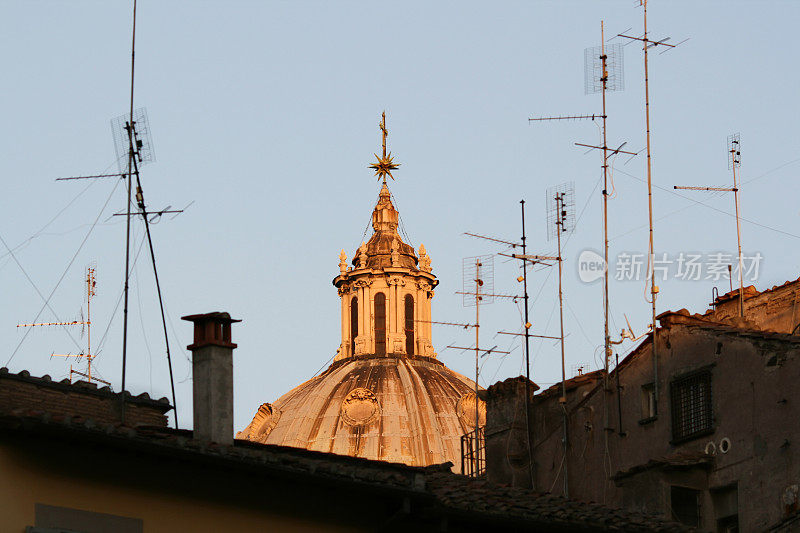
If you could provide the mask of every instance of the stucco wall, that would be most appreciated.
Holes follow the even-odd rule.
[[[57,443],[15,435],[1,435],[0,440],[0,499],[3,511],[0,515],[0,532],[23,533],[26,526],[34,525],[34,505],[38,503],[142,519],[145,533],[244,531],[276,531],[299,532],[330,531],[362,531],[382,522],[396,510],[377,494],[371,496],[307,483],[302,484],[287,477],[270,479],[259,473],[222,468],[212,463],[200,465],[138,452],[119,452],[96,446],[71,447],[68,441]]]

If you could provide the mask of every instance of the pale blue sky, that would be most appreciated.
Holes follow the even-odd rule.
[[[469,322],[474,310],[461,308],[461,257],[503,250],[461,235],[467,230],[512,240],[520,237],[518,200],[527,199],[531,251],[550,254],[544,226],[545,187],[574,180],[580,221],[564,252],[568,369],[581,362],[594,370],[602,339],[601,287],[579,282],[574,261],[583,248],[601,249],[600,155],[575,148],[572,142],[598,142],[598,128],[591,122],[528,125],[528,116],[600,112],[600,97],[583,94],[583,51],[599,44],[602,18],[609,37],[624,30],[641,33],[643,12],[633,2],[140,2],[138,18],[136,104],[148,109],[157,161],[142,170],[146,199],[152,208],[193,204],[184,215],[152,226],[170,322],[182,427],[191,424],[190,365],[184,353],[192,332],[182,315],[223,309],[244,322],[235,326],[236,430],[244,428],[261,402],[272,401],[325,366],[339,344],[339,300],[333,285],[340,248],[351,255],[359,244],[379,189],[367,166],[380,146],[377,125],[381,110],[387,111],[390,149],[401,166],[391,187],[413,245],[425,244],[441,282],[433,304],[434,320]],[[726,162],[726,136],[742,132],[742,206],[742,226],[744,250],[763,254],[760,289],[800,276],[798,212],[795,182],[800,162],[796,26],[800,13],[797,2],[685,2],[652,0],[648,9],[650,36],[690,40],[669,53],[650,55],[653,165],[655,196],[656,252],[736,252],[732,197],[686,193],[716,210],[672,194],[673,184],[726,185],[731,181]],[[109,121],[129,108],[130,2],[3,2],[0,19],[3,108],[0,235],[15,251],[18,260],[45,296],[67,272],[50,303],[63,321],[79,316],[84,267],[96,261],[99,293],[93,302],[93,340],[103,337],[121,290],[124,253],[124,223],[108,215],[124,209],[123,187],[112,180],[94,183],[41,233],[36,233],[90,183],[54,182],[54,178],[116,169]],[[138,261],[131,291],[129,389],[164,396],[169,390],[152,275],[145,249]],[[610,221],[612,255],[647,251],[645,158],[618,159]],[[609,139],[636,151],[644,147],[644,86],[641,48],[625,46],[625,90],[608,95]],[[0,248],[0,343],[4,365],[24,336],[14,325],[34,319],[43,303],[14,261]],[[485,345],[516,348],[510,356],[485,361],[481,385],[522,373],[520,343],[492,335],[499,330],[518,330],[522,321],[514,304],[497,302],[482,314]],[[34,330],[8,364],[12,370],[65,377],[69,364],[48,354],[78,349],[61,329]],[[657,309],[705,310],[715,284],[725,293],[728,282],[667,280],[662,285]],[[612,282],[612,331],[621,328],[626,313],[638,334],[649,320],[643,282]],[[558,331],[555,278],[546,271],[531,275],[533,332],[554,336]],[[95,365],[118,388],[120,377],[121,315],[117,310]],[[471,343],[470,332],[436,327],[433,340],[443,362],[470,376],[473,356],[443,349],[450,342]],[[533,342],[533,379],[545,387],[560,378],[559,349],[550,342]],[[495,285],[502,293],[519,291],[516,266],[497,258]],[[107,198],[112,200],[70,268],[66,268]],[[56,319],[47,309],[39,320]],[[143,230],[136,222],[136,245]]]

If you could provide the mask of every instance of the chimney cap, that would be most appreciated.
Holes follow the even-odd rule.
[[[190,315],[182,317],[183,320],[189,321],[194,324],[194,334],[193,343],[186,348],[193,351],[212,345],[226,348],[234,349],[238,346],[232,342],[231,331],[231,324],[237,322],[242,322],[238,319],[232,319],[228,312],[213,312],[202,314]]]
[[[215,322],[223,324],[228,324],[241,322],[241,319],[232,319],[229,313],[225,312],[211,312],[209,313],[189,315],[180,318],[183,320],[194,322]]]

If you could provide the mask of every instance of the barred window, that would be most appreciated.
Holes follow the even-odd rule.
[[[673,441],[681,441],[703,435],[713,431],[712,400],[711,373],[710,368],[695,372],[679,377],[672,381],[670,386]]]

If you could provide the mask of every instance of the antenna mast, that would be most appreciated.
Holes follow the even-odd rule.
[[[739,297],[739,316],[744,317],[743,272],[743,261],[741,241],[738,189],[738,184],[736,170],[741,164],[741,151],[740,134],[736,133],[728,136],[728,151],[730,155],[728,159],[728,165],[733,174],[733,187],[729,188],[721,187],[674,186],[674,189],[683,190],[709,191],[734,192],[737,237],[738,257]]]
[[[462,303],[465,307],[476,306],[475,323],[471,325],[456,324],[466,327],[471,326],[475,327],[475,344],[474,348],[475,356],[475,418],[474,431],[468,432],[461,437],[462,459],[462,474],[477,477],[485,473],[485,456],[484,431],[480,424],[479,413],[479,363],[482,351],[486,355],[493,353],[499,353],[508,354],[509,352],[497,350],[496,346],[489,349],[481,348],[479,343],[480,313],[480,305],[493,303],[494,298],[517,298],[517,296],[494,294],[494,255],[484,255],[464,258],[462,262],[462,282],[464,290],[456,293],[462,295]],[[447,346],[455,349],[472,350],[472,347]],[[475,288],[470,292],[470,286]]]
[[[131,134],[132,124],[128,124],[130,146],[128,151],[127,176],[126,227],[124,289],[123,320],[122,370],[120,399],[121,403],[121,422],[125,423],[125,399],[126,377],[127,349],[128,313],[129,291],[130,249],[132,175],[134,161],[133,137]],[[135,63],[136,8],[138,0],[133,0],[132,33],[130,103],[129,120],[133,123],[134,99]]]
[[[575,142],[575,145],[592,149],[602,150],[603,156],[601,168],[603,172],[603,232],[604,262],[605,266],[603,292],[604,326],[604,391],[609,392],[608,384],[609,362],[611,354],[611,347],[609,329],[609,275],[608,204],[609,158],[621,152],[635,157],[635,153],[622,150],[624,143],[614,150],[607,145],[607,124],[606,91],[624,90],[624,58],[622,45],[618,44],[609,45],[607,50],[604,35],[604,24],[601,20],[601,46],[585,49],[584,56],[585,77],[584,82],[586,95],[602,92],[602,113],[598,115],[584,115],[535,118],[528,121],[538,121],[596,119],[602,119],[602,146]],[[604,394],[604,430],[610,429],[607,400]],[[548,194],[548,202],[552,200]]]
[[[124,129],[127,135],[127,150],[128,154],[127,179],[126,230],[126,263],[124,290],[122,366],[121,422],[125,422],[125,394],[127,355],[127,330],[129,291],[130,260],[131,193],[134,175],[136,180],[136,201],[139,213],[142,217],[146,232],[159,302],[169,371],[175,421],[175,427],[178,428],[178,417],[174,381],[164,307],[156,263],[148,216],[152,214],[160,215],[166,212],[181,212],[182,210],[172,211],[168,208],[160,212],[151,213],[147,211],[140,179],[139,164],[152,160],[152,148],[147,137],[143,140],[139,137],[139,133],[149,134],[149,127],[144,109],[134,110],[135,50],[136,20],[136,0],[133,1],[133,11],[131,61],[131,74],[130,107]],[[111,123],[115,134],[121,133],[118,127],[126,117],[121,117]],[[145,126],[143,130],[137,130],[137,123]],[[117,148],[120,152],[121,143],[117,143]]]
[[[86,357],[87,363],[87,369],[86,373],[74,370],[70,364],[69,378],[71,383],[73,375],[78,375],[87,378],[89,382],[96,381],[103,383],[110,386],[109,382],[96,377],[92,373],[92,362],[96,355],[91,352],[91,315],[90,306],[92,297],[96,295],[96,282],[95,273],[96,269],[93,267],[88,267],[86,273],[86,280],[87,290],[86,294],[87,300],[87,313],[86,320],[79,320],[67,322],[56,322],[38,323],[18,324],[17,327],[63,326],[74,325],[86,326],[87,336],[87,348],[85,353],[75,354],[60,354],[52,353],[51,356],[60,357],[75,357],[79,358]]]
[[[565,459],[568,451],[568,432],[566,406],[564,325],[563,314],[563,290],[562,286],[563,274],[563,259],[561,247],[561,233],[571,232],[574,228],[575,223],[574,202],[574,183],[568,182],[548,189],[547,193],[548,205],[548,236],[551,240],[554,236],[557,241],[558,251],[557,256],[559,279],[558,287],[560,322],[561,371],[562,375],[560,404],[562,409],[563,417],[563,433],[564,455]],[[567,461],[565,460],[563,476],[564,483],[563,488],[565,497],[569,497],[568,472]]]
[[[657,344],[656,339],[656,300],[659,290],[655,283],[653,221],[652,178],[651,151],[649,95],[648,49],[660,45],[670,48],[674,48],[683,42],[674,45],[665,43],[670,37],[657,41],[653,41],[648,38],[647,21],[647,0],[640,0],[640,4],[643,8],[643,37],[635,37],[622,34],[617,34],[620,37],[643,42],[645,87],[646,135],[648,206],[649,232],[649,274],[651,281],[650,294],[651,312],[653,368],[655,413],[658,414],[658,399],[659,393]]]

